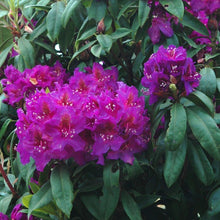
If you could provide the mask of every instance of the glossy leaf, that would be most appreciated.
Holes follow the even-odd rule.
[[[52,194],[55,201],[58,207],[69,217],[73,206],[72,203],[74,198],[73,187],[72,182],[71,182],[69,173],[67,169],[68,168],[61,166],[63,167],[57,167],[52,171],[50,179],[51,186],[52,190]]]
[[[208,201],[209,209],[210,209],[209,211],[212,216],[217,214],[220,213],[220,205],[219,207],[220,201],[220,187],[219,187],[213,191],[210,196]]]
[[[123,37],[131,33],[133,31],[131,29],[125,28],[118,28],[116,31],[111,34],[112,39],[118,39]]]
[[[209,36],[209,33],[207,29],[203,23],[201,22],[195,17],[190,13],[186,11],[185,12],[183,17],[184,18],[179,20],[181,24],[182,23],[185,26],[192,28],[191,29],[196,31],[204,35]]]
[[[94,56],[95,56],[99,58],[102,51],[102,47],[98,44],[97,44],[93,46],[92,45],[91,52]]]
[[[0,200],[0,212],[2,213],[6,213],[7,211],[11,201],[13,197],[12,195],[8,195],[6,196]]]
[[[0,61],[0,67],[3,65],[7,57],[13,46],[13,44],[11,45],[5,49],[1,52]]]
[[[90,19],[93,18],[97,21],[95,22],[99,22],[103,17],[104,19],[106,11],[107,6],[105,1],[99,1],[93,0],[90,9],[89,7],[88,15]]]
[[[64,9],[64,3],[62,1],[58,1],[52,5],[52,9],[49,12],[46,18],[46,22],[48,33],[52,41],[54,42],[57,38],[60,32],[62,23],[62,17]]]
[[[0,130],[0,142],[3,137],[8,127],[12,120],[11,119],[7,119],[7,121],[6,119]]]
[[[28,216],[30,216],[32,212],[33,211],[47,205],[48,204],[52,201],[53,197],[52,198],[51,186],[49,182],[47,182],[41,187],[39,191],[38,191],[31,197],[28,210]]]
[[[68,65],[68,69],[71,63],[74,59],[75,58],[81,53],[89,48],[94,44],[98,41],[97,40],[93,40],[95,41],[92,41],[82,47],[77,51],[74,53]]]
[[[207,95],[211,97],[212,97],[216,90],[217,82],[214,70],[210,68],[207,67],[203,68],[200,72],[200,73],[202,77],[200,81],[200,83],[198,89]]]
[[[98,35],[97,38],[98,42],[99,42],[103,49],[109,52],[111,48],[113,42],[112,41],[112,37],[109,35]]]
[[[44,33],[47,29],[46,25],[46,21],[44,20],[40,25],[36,27],[30,35],[29,40],[32,41],[37,38]]]
[[[186,97],[190,100],[195,103],[195,104],[200,106],[207,110],[212,117],[214,114],[214,106],[212,100],[207,96],[203,93],[197,90],[195,91],[188,96]]]
[[[187,142],[186,137],[184,140],[179,147],[179,148],[174,151],[167,151],[166,154],[166,159],[164,167],[164,175],[165,181],[168,187],[170,187],[175,183],[179,176],[182,170],[184,164],[187,148]]]
[[[166,133],[165,139],[165,143],[167,146],[169,150],[176,150],[182,142],[184,138],[186,130],[186,121],[187,123],[186,113],[184,108],[182,104],[178,103],[175,103],[172,107],[170,113],[170,119],[169,126]]]
[[[219,94],[220,92],[220,78],[217,78],[217,87]]]
[[[66,6],[62,16],[62,23],[64,28],[66,27],[68,22],[71,17],[71,14],[73,14],[77,7],[80,2],[80,0],[70,0]]]
[[[18,40],[18,45],[20,53],[20,54],[24,60],[26,68],[30,68],[34,67],[35,63],[35,53],[34,49],[32,45],[29,41],[30,40],[28,40],[23,37]]]
[[[85,40],[94,35],[96,31],[96,27],[92,27],[91,29],[87,30],[84,31],[78,40],[78,41]]]
[[[177,0],[173,1],[167,0],[159,0],[159,1],[167,11],[176,16],[180,19],[182,19],[184,14],[184,5],[182,0]]]
[[[206,185],[208,185],[212,183],[214,179],[214,173],[211,165],[205,154],[201,148],[200,146],[194,145],[190,142],[189,141],[189,146],[190,156],[189,158],[196,175],[200,180],[200,181]]]
[[[150,11],[150,7],[148,5],[148,1],[146,0],[139,0],[138,13],[138,20],[139,26],[141,26],[142,27],[146,21],[148,17]]]
[[[214,158],[219,160],[220,158],[219,147],[220,149],[220,131],[215,122],[214,119],[201,108],[197,106],[195,106],[187,108],[187,112],[188,122],[192,131],[194,135],[201,145],[209,154],[211,156]]]
[[[8,47],[13,43],[13,36],[10,30],[6,28],[2,27],[0,27],[0,51],[2,51]],[[1,14],[1,10],[0,12]]]
[[[132,197],[128,192],[124,190],[123,192],[122,190],[121,196],[122,204],[126,214],[127,214],[130,220],[142,220],[141,213],[139,208],[137,204],[133,198]]]

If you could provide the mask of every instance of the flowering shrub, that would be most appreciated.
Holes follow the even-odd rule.
[[[144,219],[181,219],[185,220],[198,219],[204,220],[219,219],[220,177],[219,169],[220,165],[220,115],[219,111],[220,101],[220,52],[219,35],[220,1],[194,0],[63,0],[56,1],[42,0],[22,1],[4,0],[0,2],[0,173],[0,219],[39,219],[50,220],[65,219],[133,219],[137,220]]]

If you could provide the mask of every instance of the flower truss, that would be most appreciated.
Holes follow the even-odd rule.
[[[144,65],[144,76],[142,79],[142,83],[144,87],[148,88],[148,90],[145,94],[150,96],[149,103],[153,104],[161,98],[165,98],[178,99],[179,97],[189,95],[193,90],[193,89],[199,85],[200,75],[201,74],[197,73],[192,59],[187,57],[186,50],[182,47],[177,47],[171,44],[167,49],[162,46],[160,46],[158,51],[154,54],[152,54],[150,58]]]
[[[115,67],[104,70],[100,64],[94,63],[92,68],[87,67],[85,72],[81,72],[77,68],[67,84],[56,84],[56,88],[47,92],[43,89],[38,89],[25,99],[25,110],[18,109],[17,133],[19,140],[17,150],[20,154],[22,163],[25,164],[29,162],[30,156],[34,159],[38,170],[42,171],[48,162],[52,159],[67,159],[73,157],[78,164],[83,164],[88,161],[95,160],[100,164],[104,164],[104,156],[108,159],[120,159],[127,163],[132,163],[134,159],[134,154],[142,151],[146,149],[149,138],[149,119],[146,114],[144,97],[139,97],[137,89],[132,86],[130,87],[122,82],[117,82],[118,73]],[[33,82],[39,82],[38,75],[44,74],[39,70],[37,75],[31,78]],[[44,88],[48,86],[48,82],[43,79],[40,88]]]

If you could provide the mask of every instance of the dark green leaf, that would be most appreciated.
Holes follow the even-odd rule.
[[[47,30],[46,24],[46,20],[44,20],[44,22],[34,29],[32,33],[30,35],[29,40],[32,41],[37,38]]]
[[[101,1],[93,0],[90,9],[89,7],[88,15],[90,19],[93,18],[98,22],[103,18],[105,17],[106,11],[107,6],[105,1]]]
[[[10,30],[6,28],[2,27],[0,27],[0,51],[2,51],[8,47],[13,43],[13,36]]]
[[[62,23],[64,28],[65,28],[71,16],[71,14],[73,14],[76,8],[80,2],[80,0],[70,0],[66,6],[62,16]]]
[[[50,179],[51,186],[52,190],[52,194],[55,201],[58,207],[69,217],[70,217],[70,215],[73,205],[72,203],[74,198],[73,187],[72,182],[71,182],[69,173],[67,169],[68,168],[61,166],[63,167],[57,167],[52,171]]]
[[[99,45],[99,44],[95,44],[97,45],[92,46],[91,51],[91,53],[95,56],[99,58],[102,51],[102,46]]]
[[[138,13],[138,20],[139,26],[141,26],[142,27],[146,21],[148,17],[150,11],[150,7],[148,5],[148,1],[146,0],[139,0]]]
[[[2,126],[0,130],[0,142],[3,137],[8,127],[12,120],[11,119],[7,119]]]
[[[207,96],[203,93],[197,90],[195,91],[188,96],[186,97],[190,100],[195,103],[195,104],[200,106],[207,110],[212,117],[214,114],[214,106],[212,100]]]
[[[217,124],[220,125],[220,113],[215,113],[214,119]]]
[[[180,19],[182,19],[184,14],[184,5],[182,1],[183,0],[177,0],[173,1],[167,0],[159,0],[160,2],[167,11],[176,16]]]
[[[52,54],[55,54],[56,56],[57,52],[56,51],[51,45],[40,40],[35,40],[34,43],[45,49]]]
[[[219,94],[220,92],[220,78],[217,78],[217,87]]]
[[[147,195],[143,195],[137,196],[136,201],[140,209],[142,209],[152,205],[152,204],[156,203],[156,201],[161,197],[158,195],[145,194]]]
[[[92,27],[91,29],[87,30],[84,31],[78,40],[78,41],[85,40],[94,35],[96,31],[96,27]]]
[[[190,156],[189,158],[196,175],[200,180],[200,181],[206,185],[208,185],[212,183],[214,179],[214,173],[211,165],[205,154],[201,148],[200,146],[194,145],[190,142],[188,142],[189,144],[189,148]]]
[[[18,45],[20,53],[20,54],[23,58],[25,63],[26,68],[30,68],[34,67],[35,63],[35,54],[34,49],[30,42],[26,39],[23,37],[18,40]]]
[[[64,3],[62,1],[58,1],[52,5],[52,9],[49,12],[46,18],[46,22],[48,33],[52,41],[54,42],[57,38],[60,32],[62,23],[62,17],[64,9]]]
[[[165,181],[168,187],[172,186],[175,183],[179,176],[182,170],[184,164],[187,148],[187,142],[186,137],[184,140],[177,150],[173,151],[167,151],[166,154],[166,159],[164,169],[164,175]]]
[[[126,4],[124,4],[118,15],[117,19],[118,21],[121,17],[130,6],[136,2],[134,1],[127,1]]]
[[[0,53],[0,67],[3,65],[8,55],[8,54],[11,50],[13,46],[13,44],[11,45],[5,49]]]
[[[135,201],[129,193],[125,191],[122,191],[121,196],[122,204],[124,209],[126,213],[130,219],[131,220],[142,220],[141,213],[139,208],[136,202]]]
[[[109,0],[108,3],[108,9],[113,17],[116,18],[119,12],[119,7],[118,0]]]
[[[187,112],[188,122],[192,131],[194,135],[201,145],[212,157],[216,159],[220,159],[220,155],[219,151],[220,145],[220,131],[215,122],[214,119],[201,108],[197,106],[195,106],[187,108]]]
[[[111,34],[112,39],[118,39],[123,37],[127,35],[132,32],[132,30],[127,28],[118,28],[116,31]]]
[[[102,47],[104,50],[109,52],[112,46],[112,37],[109,35],[99,35],[98,34],[97,39],[99,43]]]
[[[195,48],[191,48],[187,50],[187,55],[188,57],[192,57],[196,55],[199,51],[206,47],[206,45],[198,45],[197,48],[193,49]]]
[[[209,33],[207,29],[203,23],[201,22],[194,16],[190,13],[186,11],[185,12],[183,17],[184,18],[179,20],[181,24],[182,23],[185,26],[192,28],[191,29],[196,31],[204,35],[209,36]]]
[[[41,187],[39,191],[32,196],[29,204],[28,215],[29,216],[31,215],[32,211],[37,210],[35,209],[43,208],[41,207],[45,206],[51,202],[53,198],[52,197],[51,187],[49,182],[47,182]]]
[[[219,206],[220,202],[220,187],[219,187],[213,191],[210,196],[208,201],[210,212],[210,213],[212,216],[220,213],[220,204]]]
[[[205,54],[205,61],[207,61],[220,55],[220,53],[215,53],[217,54]]]
[[[200,83],[198,89],[207,95],[211,97],[212,97],[216,90],[217,83],[215,73],[213,69],[207,67],[203,68],[200,72],[200,73],[202,77],[200,81]]]
[[[12,195],[8,195],[6,196],[0,200],[0,212],[2,213],[6,213],[8,209],[8,208],[13,196]]]
[[[169,126],[166,133],[165,139],[165,143],[167,146],[169,150],[176,150],[182,142],[184,138],[186,130],[186,121],[187,123],[186,113],[184,108],[182,104],[178,103],[175,103],[171,108],[170,115],[170,119]]]
[[[92,41],[82,47],[77,51],[74,53],[68,65],[68,69],[71,63],[74,59],[75,58],[81,53],[86,50],[90,47],[97,42],[97,40],[93,40],[95,41]]]

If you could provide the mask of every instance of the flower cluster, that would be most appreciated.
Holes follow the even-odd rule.
[[[21,105],[25,98],[30,96],[34,93],[36,89],[44,89],[48,88],[49,90],[53,90],[56,86],[57,83],[62,85],[67,78],[67,74],[58,61],[53,67],[38,65],[31,69],[27,69],[23,72],[21,72],[11,65],[5,69],[5,73],[6,79],[2,79],[2,84],[5,88],[4,87],[4,92],[8,97],[5,102],[13,106],[21,106]]]
[[[154,54],[152,54],[150,58],[144,65],[144,76],[142,79],[142,85],[147,88],[146,94],[151,96],[149,100],[150,104],[157,102],[159,98],[169,98],[176,99],[181,96],[185,96],[190,94],[193,90],[193,89],[199,85],[200,75],[201,74],[197,73],[195,67],[191,58],[187,58],[186,50],[182,47],[178,47],[171,45],[166,49],[162,46],[160,46],[158,51]]]
[[[85,68],[87,72],[81,72],[77,68],[73,76],[69,79],[69,83],[62,86],[58,85],[55,91],[47,93],[43,90],[38,91],[29,98],[26,99],[26,112],[20,109],[18,110],[17,133],[19,140],[17,151],[20,153],[22,164],[28,163],[31,156],[35,160],[37,169],[41,172],[51,159],[66,159],[73,157],[78,164],[84,164],[85,162],[97,159],[99,164],[104,164],[104,155],[109,159],[121,159],[127,163],[132,163],[134,159],[133,154],[142,151],[147,147],[147,143],[149,139],[149,119],[144,108],[144,97],[138,97],[138,91],[134,86],[130,87],[122,82],[117,82],[117,69],[113,67],[109,69],[104,70],[100,64],[95,63],[92,68]]]

